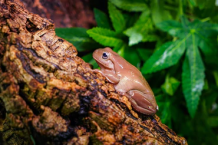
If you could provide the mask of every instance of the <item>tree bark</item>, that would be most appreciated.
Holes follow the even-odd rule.
[[[92,9],[91,8],[92,4],[94,3],[90,0],[20,0],[25,6],[27,9],[29,11],[39,15],[39,16],[44,17],[48,19],[52,19],[52,20],[56,27],[81,27],[90,28],[97,25],[96,24],[94,18],[94,14]]]
[[[180,144],[187,145],[186,140],[182,137],[177,136],[174,132],[162,123],[157,115],[151,116],[143,115],[133,110],[127,97],[119,95],[115,90],[113,85],[108,82],[102,75],[91,71],[91,66],[77,56],[77,50],[73,45],[63,39],[56,36],[53,23],[49,20],[27,11],[22,4],[15,0],[0,0],[0,112],[0,133],[1,137],[0,141],[6,144],[26,145],[35,144],[62,144],[66,145],[77,144],[156,144]]]

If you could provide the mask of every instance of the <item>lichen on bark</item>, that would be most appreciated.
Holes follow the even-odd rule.
[[[91,71],[90,65],[77,56],[77,50],[72,44],[55,35],[54,26],[51,20],[47,20],[29,12],[19,3],[15,0],[0,0],[0,113],[0,129],[1,141],[5,144],[29,145],[34,143],[37,144],[64,144],[68,145],[73,144],[132,144],[187,144],[186,140],[182,137],[177,136],[174,132],[162,123],[157,115],[151,116],[143,115],[136,112],[132,109],[131,105],[126,96],[119,95],[115,90],[113,85],[108,82],[102,75]]]

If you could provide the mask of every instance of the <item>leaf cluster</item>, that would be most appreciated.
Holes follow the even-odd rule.
[[[94,9],[95,19],[98,26],[88,30],[84,28],[56,28],[57,35],[71,42],[77,47],[78,51],[84,54],[83,59],[89,63],[93,64],[94,68],[98,67],[92,56],[92,51],[97,48],[110,47],[120,55],[139,69],[148,81],[155,94],[160,110],[158,114],[161,118],[162,122],[166,124],[178,133],[188,139],[189,144],[216,144],[218,141],[218,111],[217,107],[218,97],[218,48],[217,44],[218,40],[218,16],[214,13],[218,13],[218,8],[214,0],[202,1],[204,0],[133,0],[108,0],[108,14],[98,9]]]

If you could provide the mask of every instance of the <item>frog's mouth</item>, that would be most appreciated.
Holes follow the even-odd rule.
[[[107,60],[107,63],[103,62],[99,60],[94,57],[94,59],[95,59],[99,66],[99,67],[103,68],[114,69],[114,64],[109,60]]]

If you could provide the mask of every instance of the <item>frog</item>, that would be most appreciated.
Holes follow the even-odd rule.
[[[121,95],[123,95],[127,96],[134,110],[143,114],[149,115],[153,115],[157,113],[158,107],[154,94],[151,88],[146,80],[138,69],[118,54],[108,47],[104,48],[96,49],[93,53],[93,57],[101,69],[95,69],[92,71],[101,73],[110,83],[114,84],[114,87],[117,92]]]

